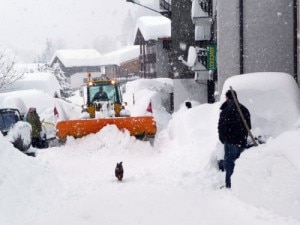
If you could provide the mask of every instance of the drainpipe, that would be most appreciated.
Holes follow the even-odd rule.
[[[297,37],[298,33],[298,28],[297,30],[298,25],[297,10],[298,12],[297,5],[297,0],[293,0],[293,21],[294,21],[293,25],[294,41],[293,39],[294,49],[294,78],[297,82],[298,80],[297,78],[298,74],[298,41]]]
[[[240,74],[243,74],[244,72],[244,33],[243,26],[244,20],[243,16],[244,12],[243,0],[239,0],[239,43],[240,47],[239,51],[240,55]]]

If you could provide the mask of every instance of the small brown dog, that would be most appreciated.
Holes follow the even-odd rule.
[[[119,179],[117,180],[122,181],[123,177],[124,171],[122,164],[122,162],[118,163],[117,164],[115,170],[115,176]]]

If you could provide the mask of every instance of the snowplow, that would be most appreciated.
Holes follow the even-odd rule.
[[[154,138],[156,131],[156,123],[154,120],[153,116],[137,116],[131,117],[129,111],[125,109],[126,104],[122,100],[122,95],[119,82],[115,79],[92,79],[91,75],[89,72],[86,86],[83,91],[83,94],[85,105],[83,105],[81,119],[60,121],[56,125],[56,136],[60,139],[66,139],[67,136],[71,136],[78,138],[85,136],[92,133],[96,133],[104,127],[108,125],[115,125],[121,130],[128,130],[131,136],[134,136],[140,139]]]

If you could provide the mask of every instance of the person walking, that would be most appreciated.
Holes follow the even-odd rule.
[[[34,147],[38,147],[41,140],[40,132],[42,131],[42,126],[40,120],[40,118],[36,111],[36,108],[29,108],[28,112],[26,116],[26,121],[30,123],[32,127],[32,134],[31,132],[32,138],[32,146]]]
[[[226,188],[231,188],[231,177],[233,173],[235,164],[235,160],[239,157],[241,153],[246,147],[247,143],[248,131],[244,124],[241,116],[239,112],[236,104],[234,101],[233,93],[237,100],[237,95],[235,91],[228,90],[225,95],[226,95],[226,101],[222,104],[220,108],[221,110],[218,125],[219,140],[224,144],[224,152],[225,150],[224,159],[224,168],[226,173],[225,178],[225,182]],[[249,110],[243,105],[238,102],[242,113],[250,130],[251,128],[251,116]]]

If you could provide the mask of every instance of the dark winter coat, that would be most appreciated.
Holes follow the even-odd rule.
[[[107,95],[106,92],[102,91],[103,92],[97,92],[94,97],[93,96],[92,102],[97,101],[108,101],[109,100]]]
[[[242,119],[234,102],[234,100],[228,100],[220,107],[221,111],[218,126],[219,138],[222,143],[226,142],[237,146],[244,147],[246,146],[247,142],[248,132],[243,123]],[[248,125],[249,129],[251,129],[251,121],[250,114],[247,108],[241,104],[239,103],[242,112]]]
[[[40,119],[38,114],[34,111],[35,112],[28,112],[28,113],[26,117],[26,121],[30,123],[32,127],[32,138],[40,138],[40,133],[42,130]]]

